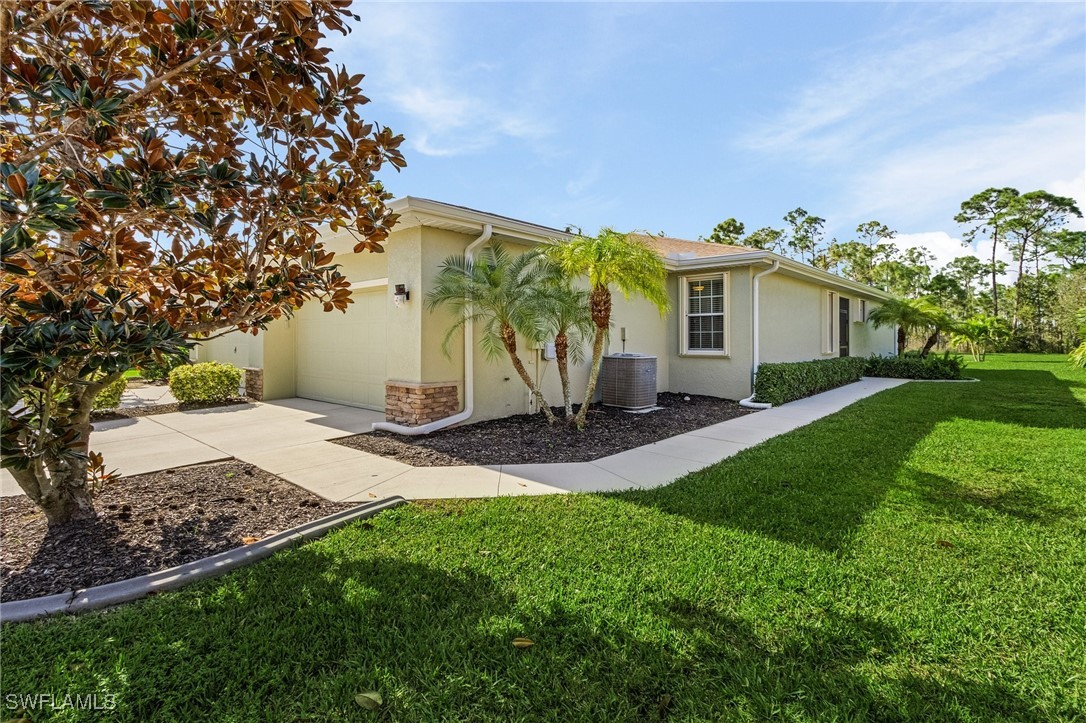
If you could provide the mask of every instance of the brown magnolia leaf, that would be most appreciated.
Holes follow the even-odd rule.
[[[21,198],[25,197],[27,190],[27,184],[25,179],[20,173],[14,173],[7,178],[7,184],[15,196]]]
[[[940,547],[948,549],[956,548],[954,544],[946,540],[940,540],[937,540],[936,544]]]
[[[354,699],[357,704],[367,710],[375,711],[379,709],[383,703],[383,699],[379,692],[373,691],[368,691],[354,695]]]
[[[152,15],[152,19],[156,22],[162,24],[168,24],[172,23],[172,20],[168,14],[160,10],[156,10]]]
[[[247,545],[252,544],[259,541],[260,539],[259,537],[251,536],[246,536],[242,538],[243,544]]]
[[[515,648],[521,649],[525,649],[531,647],[535,644],[533,640],[525,637],[518,637],[513,639],[512,644]]]

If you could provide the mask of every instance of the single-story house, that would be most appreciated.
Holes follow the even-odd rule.
[[[305,304],[291,319],[280,319],[258,335],[231,333],[201,344],[196,358],[229,362],[246,369],[247,392],[262,399],[301,397],[385,411],[387,420],[407,425],[425,424],[469,408],[471,422],[534,411],[532,398],[506,358],[493,362],[464,349],[463,335],[454,338],[447,356],[440,343],[454,319],[447,310],[426,311],[425,297],[442,263],[449,255],[464,254],[470,245],[499,241],[514,251],[570,236],[564,231],[455,205],[406,196],[391,203],[400,217],[381,254],[349,252],[354,242],[347,233],[329,234],[324,240],[352,283],[354,303],[345,312],[324,312],[320,303]],[[645,235],[642,239],[663,257],[672,309],[664,317],[646,300],[615,295],[609,353],[625,351],[657,356],[657,389],[738,399],[751,395],[753,368],[761,361],[796,361],[849,355],[892,354],[895,350],[895,328],[875,329],[867,320],[869,311],[889,296],[884,292],[763,250]],[[560,382],[548,349],[521,345],[522,358],[552,404],[561,403]],[[584,392],[588,362],[570,370],[575,394]],[[473,369],[471,384],[465,384],[465,367]]]

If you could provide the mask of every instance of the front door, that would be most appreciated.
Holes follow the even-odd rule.
[[[846,358],[849,354],[849,318],[850,300],[844,297],[839,297],[839,355]]]

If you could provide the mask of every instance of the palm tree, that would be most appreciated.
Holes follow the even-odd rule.
[[[555,416],[540,390],[520,359],[517,347],[517,333],[533,341],[542,341],[544,332],[540,316],[540,296],[538,291],[542,278],[538,252],[512,255],[499,243],[492,243],[471,262],[462,255],[451,256],[445,259],[426,298],[427,309],[431,311],[442,305],[450,308],[458,317],[443,339],[442,350],[448,356],[450,339],[470,320],[481,324],[482,334],[479,345],[489,360],[497,359],[504,352],[550,423],[555,422]]]
[[[953,323],[949,316],[938,306],[924,299],[894,298],[885,301],[871,312],[868,318],[876,328],[893,325],[898,327],[897,335],[898,355],[904,354],[908,335],[917,332],[928,332],[929,336],[921,352],[921,357],[926,357],[937,341],[939,332],[952,328]]]
[[[955,326],[951,339],[954,344],[968,346],[975,361],[982,362],[989,348],[1003,339],[1009,331],[1004,320],[993,316],[980,315],[971,318]]]
[[[612,294],[610,288],[612,284],[628,298],[632,293],[642,296],[654,304],[663,315],[669,307],[666,285],[666,270],[660,256],[646,245],[605,226],[595,237],[578,236],[569,241],[556,243],[546,249],[545,254],[569,277],[587,277],[589,284],[589,304],[594,330],[591,368],[583,402],[574,420],[578,430],[584,427],[589,406],[595,392],[606,339],[611,321]]]
[[[546,274],[547,278],[539,293],[540,316],[543,321],[547,338],[554,338],[556,363],[562,387],[565,416],[568,421],[574,419],[568,370],[569,361],[579,364],[584,360],[583,341],[591,336],[595,327],[589,307],[589,291],[582,289],[574,288],[556,264],[548,262]]]

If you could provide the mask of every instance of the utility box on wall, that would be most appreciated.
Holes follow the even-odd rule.
[[[605,355],[602,361],[600,386],[601,392],[601,400],[604,405],[630,409],[641,409],[657,406],[657,357],[632,353]]]

